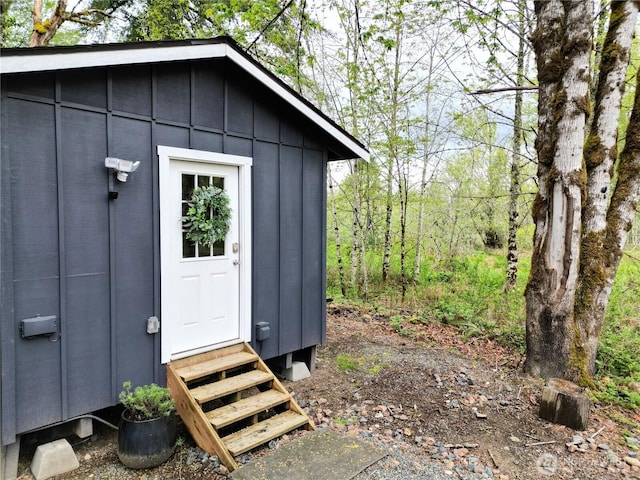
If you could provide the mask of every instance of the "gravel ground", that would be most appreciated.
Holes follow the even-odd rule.
[[[595,480],[640,479],[640,466],[636,465],[640,440],[640,412],[627,411],[611,406],[594,406],[588,431],[579,432],[543,421],[537,415],[541,381],[521,376],[521,358],[486,339],[463,339],[451,327],[406,323],[402,335],[390,327],[388,318],[366,312],[333,308],[328,311],[328,346],[319,349],[317,371],[309,378],[296,383],[284,382],[319,428],[328,428],[372,442],[388,451],[388,455],[356,476],[353,480],[475,480],[491,478],[498,480]],[[96,425],[94,438],[79,443],[77,437],[69,437],[80,462],[80,469],[55,478],[62,480],[229,480],[228,472],[215,456],[209,456],[197,447],[186,429],[180,432],[183,441],[165,464],[153,469],[138,471],[128,469],[119,462],[116,452],[117,433],[104,426]],[[33,480],[29,467],[35,445],[52,441],[42,431],[36,439],[23,438],[18,480]],[[239,457],[239,463],[249,462],[307,432],[295,432]],[[117,412],[111,412],[113,424],[118,417]],[[345,359],[353,365],[346,369]]]

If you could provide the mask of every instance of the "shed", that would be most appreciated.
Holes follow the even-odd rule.
[[[311,349],[325,341],[326,162],[368,156],[365,146],[251,58],[229,38],[220,39],[2,50],[0,273],[1,445],[11,444],[19,434],[117,404],[122,382],[165,384],[165,362],[242,342],[249,342],[263,359],[278,359],[287,365],[297,354],[308,360]],[[194,185],[222,184],[231,201],[232,223],[225,240],[206,250],[185,239],[181,217]]]

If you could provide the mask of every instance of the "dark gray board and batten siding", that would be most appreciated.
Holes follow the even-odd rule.
[[[115,404],[123,381],[130,380],[135,384],[164,383],[159,336],[146,334],[147,317],[160,315],[159,214],[157,144],[252,157],[252,235],[253,257],[252,302],[253,322],[270,322],[271,338],[254,346],[267,359],[325,342],[325,172],[335,141],[225,58],[214,60],[2,75],[1,254],[2,420],[2,444],[12,443],[17,434]],[[57,315],[60,321],[61,337],[56,343],[46,338],[22,339],[18,331],[19,320],[39,315]],[[108,200],[109,173],[102,163],[107,155],[142,162],[126,184],[118,184],[119,198]]]

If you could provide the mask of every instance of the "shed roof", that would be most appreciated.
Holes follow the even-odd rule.
[[[336,140],[346,150],[331,159],[362,158],[369,161],[369,151],[364,145],[325,114],[266,69],[249,55],[230,37],[218,37],[211,39],[200,39],[68,46],[2,49],[1,54],[0,70],[1,74],[53,71],[81,68],[115,66],[187,60],[200,60],[218,58],[227,58],[241,68]]]

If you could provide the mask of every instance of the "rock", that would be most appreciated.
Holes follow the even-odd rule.
[[[585,441],[583,437],[579,435],[574,435],[572,438],[572,439],[571,443],[576,444],[576,445],[584,443],[584,441]]]
[[[625,456],[627,457],[624,457],[624,462],[633,467],[639,467],[640,469],[640,460],[637,459],[629,456]]]
[[[510,440],[515,443],[518,443],[522,441],[517,437],[513,436],[512,436],[508,438],[510,439],[508,440]]]
[[[219,472],[223,475],[227,475],[229,473],[229,469],[224,465],[220,465],[219,470]]]
[[[419,436],[417,436],[414,438],[414,442],[417,444],[418,444],[422,443],[423,437]]]
[[[627,443],[627,444],[632,445],[640,446],[640,440],[637,439],[637,438],[630,436],[631,437],[626,437],[625,439]]]
[[[640,382],[637,382],[633,381],[635,382],[630,382],[628,385],[629,390],[634,391],[632,392],[640,393]]]
[[[444,467],[448,469],[452,469],[454,466],[455,465],[453,461],[449,460],[445,460],[443,463]]]
[[[476,418],[481,419],[487,419],[487,414],[481,413],[477,411],[475,413]]]
[[[612,450],[608,450],[607,452],[606,450],[606,457],[610,466],[614,466],[618,464],[619,463],[619,459],[617,454],[613,451]]]
[[[603,450],[604,451],[610,450],[610,447],[606,444],[598,444],[597,447],[599,450]]]
[[[454,454],[456,458],[464,457],[469,451],[467,448],[461,447],[463,448],[457,448],[453,450],[453,454]]]
[[[629,451],[627,454],[627,456],[634,458],[637,458],[637,452],[633,451]]]

